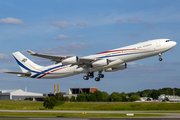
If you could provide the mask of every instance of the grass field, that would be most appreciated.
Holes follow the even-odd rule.
[[[6,116],[21,117],[151,117],[160,116],[164,116],[166,115],[154,114],[134,114],[134,116],[127,116],[126,114],[110,113],[89,113],[85,114],[79,113],[45,113],[37,112],[39,113],[35,112],[11,112],[13,113],[9,112],[0,112],[0,116]]]
[[[180,103],[168,103],[156,102],[144,103],[126,102],[87,102],[69,102],[62,104],[63,103],[58,103],[54,108],[53,110],[74,110],[79,111],[83,110],[90,111],[148,111],[155,110],[174,111],[179,111],[180,109]],[[23,101],[0,101],[0,110],[45,110],[45,108],[43,106],[43,102],[39,102]]]

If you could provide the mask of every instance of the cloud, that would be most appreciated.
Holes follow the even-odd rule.
[[[0,53],[0,60],[3,59],[9,59],[10,57],[11,56],[6,54]]]
[[[85,36],[83,35],[78,35],[75,37],[81,38],[85,38]]]
[[[58,37],[51,38],[53,39],[58,40],[63,40],[72,39],[72,37],[70,36],[66,36],[62,34],[63,35],[59,35]]]
[[[132,22],[142,22],[140,19],[136,18],[129,18],[128,21],[126,19],[124,23],[122,20],[117,20],[116,23],[119,24],[124,24]]]
[[[0,69],[0,73],[9,72],[11,71],[7,69]]]
[[[126,22],[122,22],[122,20],[117,20],[116,23],[119,24],[124,24]]]
[[[59,47],[53,47],[45,49],[40,50],[36,51],[42,53],[47,54],[62,55],[67,55],[71,54],[71,55],[78,51],[86,50],[88,46],[87,44],[81,43],[70,43],[70,44],[58,46]]]
[[[140,19],[136,18],[129,18],[128,21],[131,22],[142,22]]]
[[[21,21],[23,20],[7,17],[9,18],[4,19],[0,19],[0,23],[3,24],[23,24],[25,23]]]
[[[149,27],[153,27],[156,26],[152,23],[148,23],[147,26]]]
[[[49,18],[49,20],[54,20],[54,18]]]
[[[79,22],[75,25],[80,26],[86,26],[86,23],[82,22]]]
[[[0,62],[3,63],[10,62],[14,60],[15,59],[13,59],[11,54],[6,54],[0,53]]]
[[[61,28],[66,28],[70,26],[71,26],[71,24],[65,21],[59,21],[57,22],[52,22],[51,24],[55,26],[57,26]]]
[[[43,38],[46,39],[48,39],[48,37]]]
[[[135,33],[131,33],[130,36],[137,36],[139,35]]]

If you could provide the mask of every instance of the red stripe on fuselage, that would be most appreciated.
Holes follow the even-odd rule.
[[[46,73],[39,77],[37,78],[41,78],[48,74],[52,72],[54,72],[61,69],[66,68],[69,66],[64,66],[66,67],[58,68],[56,69]]]
[[[139,50],[137,49],[122,49],[120,50],[114,50],[108,51],[97,53],[96,54],[96,55],[99,54],[109,53],[114,52],[124,51],[131,50]]]

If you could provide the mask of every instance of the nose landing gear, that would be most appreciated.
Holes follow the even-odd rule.
[[[162,54],[163,53],[159,53],[159,61],[160,61],[164,60],[161,58]]]

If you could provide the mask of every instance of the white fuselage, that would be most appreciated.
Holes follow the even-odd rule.
[[[152,40],[144,42],[139,43],[132,45],[116,49],[111,50],[84,57],[82,58],[86,58],[107,59],[110,61],[108,65],[99,67],[81,67],[77,65],[62,65],[62,63],[55,64],[50,66],[39,68],[40,69],[35,72],[32,72],[31,78],[41,78],[46,79],[59,78],[66,77],[78,74],[82,74],[83,73],[101,71],[109,68],[118,66],[124,63],[125,63],[141,59],[161,54],[169,50],[175,46],[177,42],[171,41],[168,39],[155,39],[157,40]]]

